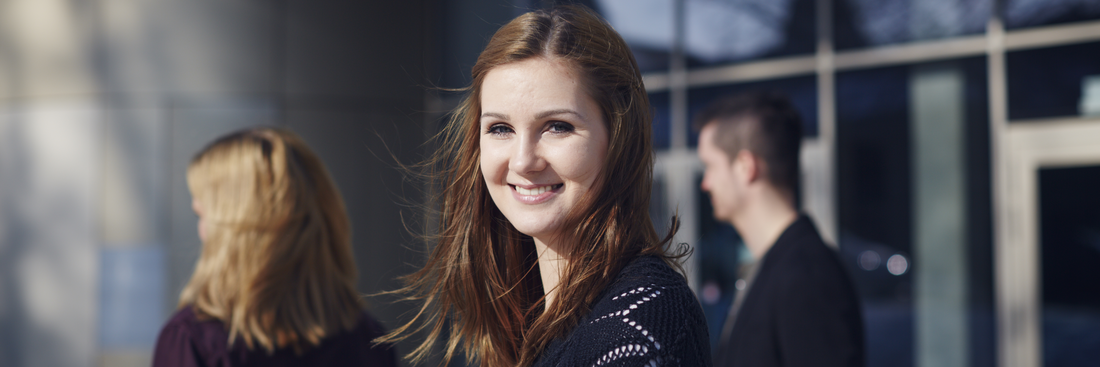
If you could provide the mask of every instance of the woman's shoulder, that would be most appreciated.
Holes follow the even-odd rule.
[[[617,278],[593,306],[590,315],[584,319],[570,338],[573,346],[586,349],[577,356],[582,358],[574,362],[607,365],[635,365],[640,364],[705,366],[710,364],[709,337],[701,307],[684,278],[658,257],[644,256],[634,260],[622,270]]]
[[[205,319],[199,316],[191,306],[185,306],[176,311],[162,329],[162,333],[173,332],[181,334],[197,340],[223,340],[228,338],[228,332],[222,322],[214,318]]]
[[[223,323],[217,320],[202,320],[191,307],[183,307],[173,315],[161,330],[154,355],[154,367],[187,367],[219,364],[250,366],[257,365],[274,366],[297,365],[351,366],[355,365],[397,366],[396,352],[391,344],[376,344],[372,340],[387,333],[384,325],[366,311],[362,311],[360,319],[354,328],[329,335],[317,346],[300,355],[288,348],[281,348],[270,354],[260,348],[249,349],[239,339],[231,348],[228,344],[228,332]]]
[[[154,366],[184,366],[201,365],[209,360],[213,356],[226,353],[228,333],[222,323],[217,320],[201,320],[190,305],[179,309],[162,328],[158,336],[154,354]]]
[[[620,272],[612,284],[608,287],[608,291],[633,288],[635,286],[657,286],[669,288],[690,290],[683,275],[675,270],[659,257],[658,256],[641,256],[628,263]]]
[[[684,277],[661,259],[654,256],[642,256],[629,263],[603,294],[592,310],[600,318],[611,318],[621,316],[632,317],[636,319],[663,319],[664,317],[679,318],[701,315],[701,307]],[[706,321],[700,320],[702,325]]]
[[[615,279],[606,289],[596,305],[600,306],[627,307],[632,304],[637,308],[647,304],[646,310],[656,312],[661,311],[676,312],[680,306],[695,308],[700,307],[684,276],[675,270],[659,257],[653,256],[641,256],[631,262],[623,268]]]

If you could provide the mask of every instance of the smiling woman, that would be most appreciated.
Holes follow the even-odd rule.
[[[438,207],[442,209],[433,251],[423,269],[409,276],[405,292],[423,302],[417,317],[382,341],[400,340],[418,330],[431,329],[429,339],[409,355],[415,362],[424,359],[438,339],[446,339],[444,364],[453,359],[461,344],[467,358],[484,366],[570,366],[593,365],[710,366],[708,335],[700,307],[677,267],[684,252],[670,253],[668,247],[677,224],[663,238],[656,233],[648,212],[653,163],[649,104],[636,63],[621,37],[589,9],[569,6],[527,13],[506,24],[493,36],[472,70],[473,82],[449,125],[439,136],[441,147],[427,164],[429,177],[439,185]]]
[[[587,94],[569,64],[563,61],[538,57],[496,67],[486,75],[481,92],[482,107],[480,148],[482,173],[491,198],[501,212],[518,231],[532,238],[541,260],[561,259],[566,250],[565,245],[553,237],[561,234],[561,223],[594,186],[606,156],[608,141],[607,129],[598,105]],[[539,266],[548,304],[552,301],[560,271],[556,266]],[[547,265],[561,262],[542,261]]]

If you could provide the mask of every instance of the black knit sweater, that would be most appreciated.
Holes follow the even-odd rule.
[[[533,366],[711,366],[709,337],[702,309],[683,277],[657,257],[647,256],[636,259],[624,268],[574,330],[549,345]]]

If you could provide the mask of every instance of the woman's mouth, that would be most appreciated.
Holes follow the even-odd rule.
[[[528,189],[512,185],[516,191],[522,195],[538,195],[554,189],[561,186],[561,184],[556,185],[549,185],[536,187],[532,189]]]
[[[515,185],[509,185],[513,190],[514,195],[517,200],[526,204],[536,204],[541,203],[547,200],[562,188],[565,184],[553,184],[526,188]]]

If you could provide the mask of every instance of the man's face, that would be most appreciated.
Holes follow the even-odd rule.
[[[743,183],[739,180],[740,176],[735,166],[735,160],[723,150],[717,146],[714,140],[717,127],[717,123],[709,123],[701,130],[699,138],[698,155],[704,165],[704,176],[700,188],[709,194],[714,212],[714,219],[725,222],[731,222],[733,215],[738,209],[742,201]]]

